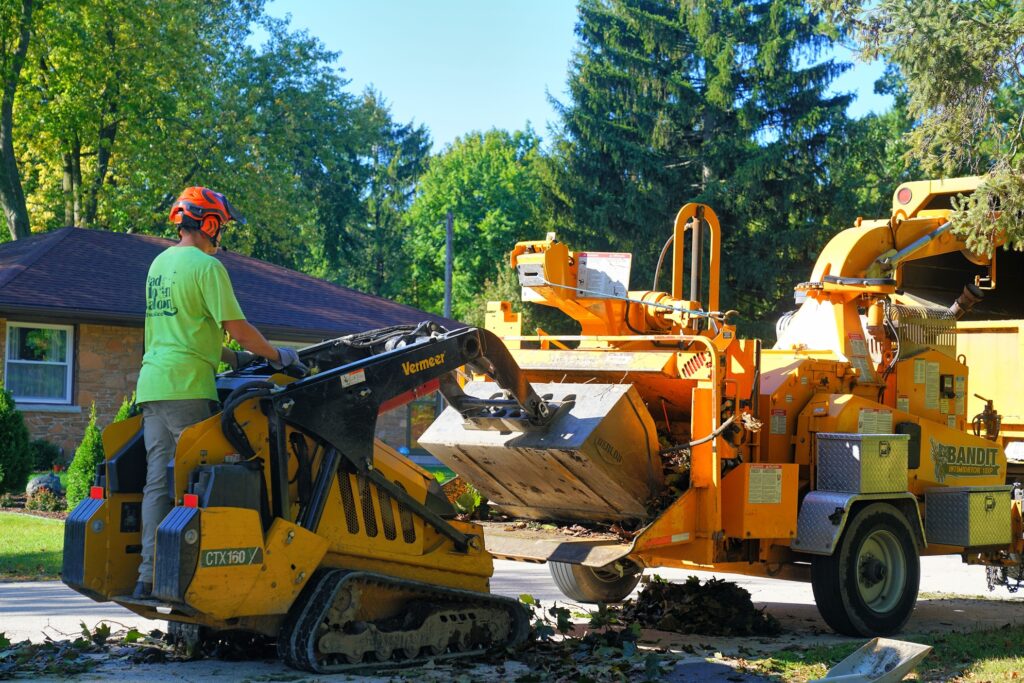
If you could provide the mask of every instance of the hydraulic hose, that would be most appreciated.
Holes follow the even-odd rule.
[[[227,440],[246,461],[250,459],[256,454],[245,433],[234,416],[235,409],[243,402],[251,398],[268,395],[277,385],[267,381],[253,381],[240,386],[231,392],[224,402],[221,418],[222,432]]]
[[[696,440],[692,441],[687,444],[674,446],[659,451],[659,455],[666,455],[690,449],[708,442],[722,434],[735,420],[735,414],[724,421],[719,427],[709,434]]]

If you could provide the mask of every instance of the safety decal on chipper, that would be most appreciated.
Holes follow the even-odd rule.
[[[263,550],[259,547],[247,547],[245,548],[229,548],[204,550],[200,556],[200,566],[204,568],[213,567],[238,566],[257,564],[263,564]]]
[[[852,333],[848,335],[849,346],[848,359],[851,365],[858,370],[861,381],[872,384],[875,380],[875,375],[867,346],[863,335],[856,333]]]
[[[893,433],[893,416],[891,410],[883,409],[863,408],[858,411],[858,418],[857,433],[864,434],[889,434]]]
[[[751,504],[778,504],[782,497],[782,476],[783,470],[781,465],[767,464],[752,464],[749,473],[748,491],[747,502]]]

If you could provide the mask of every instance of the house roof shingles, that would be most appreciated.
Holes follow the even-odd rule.
[[[0,245],[0,315],[22,315],[59,321],[142,325],[145,312],[145,280],[151,260],[175,242],[157,237],[69,227]],[[431,319],[451,327],[459,324],[389,300],[362,293],[250,257],[222,251],[217,255],[230,274],[237,298],[249,321],[269,337],[313,341],[395,324],[412,324]]]

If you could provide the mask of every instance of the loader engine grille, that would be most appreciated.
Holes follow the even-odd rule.
[[[951,357],[956,357],[956,320],[947,308],[893,305],[892,310],[894,324],[897,331],[900,345],[900,354],[903,358],[929,349],[933,349]]]
[[[347,531],[351,534],[359,534],[362,527],[367,537],[376,538],[382,529],[385,540],[397,541],[396,509],[403,542],[409,544],[416,542],[415,520],[411,511],[404,505],[393,500],[388,492],[378,487],[364,477],[356,475],[340,473],[337,477]],[[405,489],[399,482],[394,482],[398,487]]]

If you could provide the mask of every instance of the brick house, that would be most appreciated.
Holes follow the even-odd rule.
[[[95,404],[100,425],[106,425],[135,386],[144,348],[145,278],[151,260],[174,242],[156,237],[74,228],[67,228],[0,245],[0,348],[4,357],[3,384],[12,393],[33,438],[43,438],[63,448],[69,460],[88,423],[90,405]],[[346,334],[391,325],[416,323],[426,319],[445,320],[410,307],[335,285],[270,263],[229,252],[221,252],[217,256],[229,271],[239,302],[248,319],[274,344],[299,347]],[[408,446],[433,417],[434,400],[427,398],[381,417],[378,435],[395,447]]]

